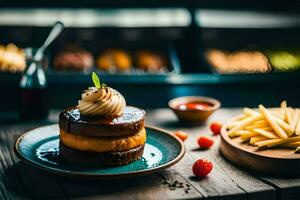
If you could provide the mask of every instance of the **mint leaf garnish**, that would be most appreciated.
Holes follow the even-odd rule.
[[[96,88],[100,89],[101,87],[101,85],[100,80],[98,76],[94,71],[92,74],[92,80]]]

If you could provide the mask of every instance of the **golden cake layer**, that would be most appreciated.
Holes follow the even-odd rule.
[[[67,147],[81,151],[100,152],[111,152],[124,151],[136,148],[136,147],[144,145],[146,141],[146,131],[144,128],[135,134],[130,136],[116,137],[91,137],[72,134],[66,132],[62,129],[60,129],[60,141]]]

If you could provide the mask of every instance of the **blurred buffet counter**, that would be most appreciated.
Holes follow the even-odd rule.
[[[118,89],[127,97],[129,104],[146,107],[165,107],[169,99],[177,96],[188,95],[197,95],[210,96],[220,99],[225,107],[235,106],[254,105],[261,103],[268,105],[276,105],[283,99],[288,98],[290,103],[294,105],[300,105],[298,90],[300,83],[300,15],[293,11],[276,12],[271,10],[234,10],[215,8],[204,8],[190,6],[153,8],[67,8],[37,7],[13,8],[9,6],[0,10],[0,88],[3,94],[7,94],[0,106],[0,110],[7,110],[16,109],[20,77],[25,68],[25,52],[27,47],[36,48],[41,45],[54,22],[59,20],[65,24],[66,28],[62,34],[48,49],[42,62],[49,82],[49,104],[54,108],[62,108],[71,103],[84,88],[91,83],[90,74],[94,71],[100,75],[101,81]]]

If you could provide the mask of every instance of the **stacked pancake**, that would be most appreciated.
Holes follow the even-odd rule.
[[[135,107],[127,106],[124,97],[117,91],[109,87],[101,86],[99,87],[92,87],[82,93],[82,99],[79,101],[77,106],[69,108],[60,113],[59,119],[60,135],[60,154],[62,159],[69,162],[85,165],[90,165],[115,166],[127,164],[141,158],[146,140],[146,132],[144,126],[145,111]]]

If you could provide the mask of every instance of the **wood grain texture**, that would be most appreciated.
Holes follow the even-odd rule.
[[[189,127],[177,123],[175,117],[171,111],[167,109],[160,109],[158,110],[147,111],[147,124],[161,127],[170,130],[181,130],[186,131],[189,135],[189,139],[185,142],[187,147],[187,153],[183,160],[173,167],[160,173],[131,179],[127,179],[104,182],[93,180],[84,180],[67,178],[55,176],[27,165],[17,159],[12,150],[12,145],[16,137],[28,129],[55,122],[57,121],[57,112],[52,112],[50,119],[52,120],[45,122],[20,122],[8,120],[1,120],[5,118],[0,115],[0,199],[113,199],[192,199],[196,198],[223,199],[277,199],[290,200],[299,199],[300,187],[300,179],[292,178],[271,177],[254,174],[250,174],[231,164],[220,156],[218,149],[218,137],[214,137],[215,143],[212,149],[208,150],[199,150],[196,142],[196,138],[201,135],[211,135],[206,123],[198,127]],[[211,174],[205,179],[200,180],[195,178],[192,174],[191,167],[194,161],[199,158],[207,158],[213,162],[214,168]],[[222,109],[213,114],[209,121],[219,120],[223,122],[233,116],[241,112],[241,109]],[[188,194],[181,188],[172,191],[167,185],[161,184],[165,179],[170,180],[177,180],[190,185],[191,189]]]
[[[168,110],[164,109],[162,110],[158,110],[148,113],[147,122],[170,130],[182,130],[189,134],[189,138],[185,142],[187,149],[187,153],[182,162],[175,166],[176,169],[187,178],[190,183],[199,190],[204,197],[219,199],[221,197],[231,199],[275,199],[275,192],[274,188],[255,178],[249,174],[233,166],[221,157],[218,150],[219,142],[219,138],[214,136],[215,143],[212,149],[206,150],[202,150],[198,148],[197,139],[199,136],[204,135],[211,136],[211,133],[206,125],[195,127],[185,127],[176,123],[176,119],[172,113]],[[194,162],[200,158],[209,159],[214,164],[214,168],[211,174],[206,179],[200,180],[193,178],[191,167]],[[231,110],[231,112],[223,111],[219,110],[210,118],[210,122],[216,120],[221,121],[235,115],[240,110]]]
[[[13,150],[13,146],[16,139],[24,132],[30,129],[50,123],[49,121],[45,121],[37,123],[19,123],[22,125],[6,126],[1,126],[0,139],[0,161],[3,167],[1,170],[3,169],[4,177],[3,183],[0,179],[0,184],[3,184],[5,186],[4,193],[4,199],[66,199],[66,197],[59,182],[57,177],[49,174],[43,171],[28,165],[28,164],[19,161],[15,154]]]
[[[8,130],[2,129],[0,136],[0,148],[1,178],[0,182],[1,188],[1,199],[26,199],[28,196],[21,183],[16,166],[17,160],[12,150],[12,145],[16,137],[18,136],[17,131],[13,130]]]
[[[277,191],[277,197],[278,199],[287,200],[296,200],[300,199],[300,178],[293,178],[277,177],[263,176],[261,174],[259,178],[265,182],[266,183],[274,187]]]
[[[190,199],[197,198],[202,197],[195,188],[191,187],[188,193],[185,192],[186,187],[182,188],[178,188],[172,191],[168,186],[163,184],[164,179],[172,182],[176,180],[183,183],[185,185],[187,184],[186,180],[177,172],[174,170],[165,170],[165,171],[155,174],[140,177],[136,177],[128,179],[112,180],[99,181],[95,180],[79,180],[67,178],[62,179],[63,186],[71,199],[86,199],[90,200],[97,199],[160,199]]]

